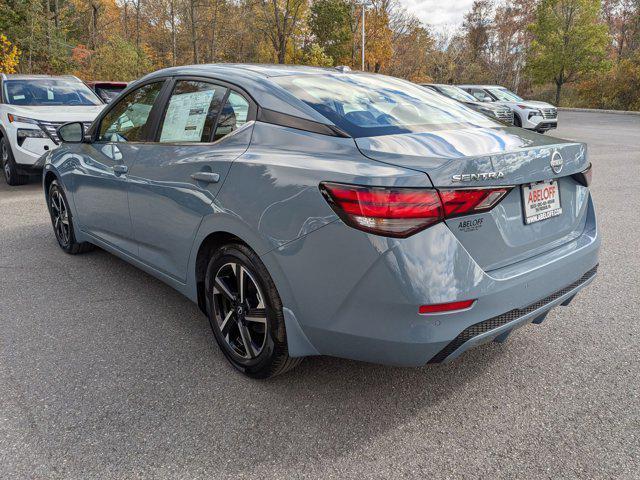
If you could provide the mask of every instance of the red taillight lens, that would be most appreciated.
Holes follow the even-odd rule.
[[[500,187],[481,189],[453,189],[439,190],[423,188],[370,187],[324,182],[320,186],[320,190],[334,210],[348,225],[361,230],[385,236],[405,238],[447,218],[483,212],[491,209],[508,193],[511,187]]]
[[[447,218],[487,211],[494,207],[509,191],[510,187],[495,188],[447,190],[440,190],[440,194],[443,203],[445,215]]]
[[[443,219],[442,205],[437,192],[433,189],[413,188],[403,188],[369,187],[323,182],[320,187],[322,193],[339,216],[348,224],[358,229],[390,237],[405,237],[434,224]]]
[[[438,304],[425,305],[419,306],[419,314],[424,314],[443,313],[464,310],[470,308],[476,300],[464,300],[466,301],[461,301]]]

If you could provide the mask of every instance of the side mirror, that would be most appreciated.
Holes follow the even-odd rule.
[[[57,135],[59,139],[63,142],[68,143],[82,143],[85,139],[85,135],[84,126],[82,122],[72,122],[64,124],[57,129]]]

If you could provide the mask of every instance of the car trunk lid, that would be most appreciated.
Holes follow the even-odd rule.
[[[585,228],[588,189],[577,182],[571,175],[586,170],[588,164],[585,145],[540,135],[517,128],[463,128],[441,131],[361,138],[355,140],[363,154],[375,160],[425,172],[438,190],[509,185],[514,187],[502,201],[489,212],[450,219],[445,222],[477,263],[487,271],[499,268],[531,257],[557,247],[578,237]],[[530,224],[525,223],[523,187],[555,179],[559,191],[562,214]],[[562,169],[556,172],[551,165],[552,156],[557,159],[558,154],[562,159]]]

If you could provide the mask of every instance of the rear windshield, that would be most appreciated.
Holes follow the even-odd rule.
[[[354,138],[470,127],[495,127],[497,123],[459,103],[409,82],[381,75],[336,73],[323,75],[299,75],[276,77],[272,80],[309,105]]]
[[[6,103],[15,105],[32,106],[82,106],[101,105],[103,102],[84,84],[78,81],[62,79],[26,79],[22,80],[7,80],[3,83],[4,87],[4,96]]]
[[[105,101],[109,102],[115,98],[120,92],[124,90],[125,86],[94,86],[95,90],[98,95]]]

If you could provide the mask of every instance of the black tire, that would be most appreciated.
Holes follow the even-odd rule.
[[[2,170],[6,183],[11,186],[17,186],[26,184],[29,180],[29,175],[24,175],[19,173],[15,161],[9,142],[3,135],[0,139],[0,162],[2,165]]]
[[[59,185],[57,180],[53,180],[50,186],[47,195],[47,205],[50,215],[55,236],[62,250],[69,254],[73,255],[87,252],[93,250],[94,246],[87,242],[77,243],[75,236],[72,216],[64,190]]]
[[[514,126],[518,127],[522,127],[522,122],[518,114],[514,112]]]
[[[209,320],[217,342],[228,361],[239,371],[252,378],[263,379],[284,373],[298,365],[303,358],[293,358],[288,355],[286,332],[281,300],[274,283],[266,268],[256,253],[245,245],[233,243],[223,246],[214,253],[208,264],[205,286],[207,295]],[[240,294],[238,278],[244,279],[244,295]],[[251,320],[246,320],[252,317],[261,317]],[[259,312],[256,316],[250,312]]]

